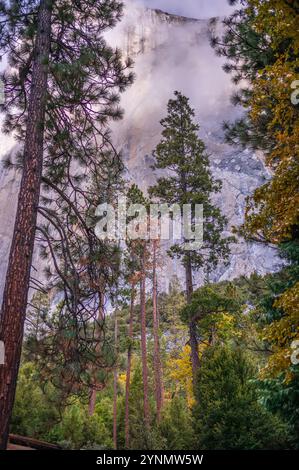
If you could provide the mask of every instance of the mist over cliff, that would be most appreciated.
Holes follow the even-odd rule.
[[[157,8],[170,13],[195,18],[208,18],[215,16],[227,15],[231,13],[236,6],[231,6],[227,0],[183,0],[134,0],[138,4],[150,8]],[[126,0],[126,4],[132,0]]]
[[[189,97],[191,105],[195,108],[196,118],[200,125],[200,135],[207,147],[214,176],[222,180],[223,186],[221,193],[215,196],[215,200],[229,220],[228,234],[232,227],[242,223],[244,215],[245,199],[249,195],[269,177],[261,156],[248,150],[243,151],[225,144],[222,126],[224,120],[233,120],[243,111],[231,105],[231,97],[234,87],[229,76],[222,69],[223,61],[215,55],[209,41],[212,26],[208,19],[194,19],[173,15],[157,10],[145,9],[130,2],[123,22],[108,36],[110,42],[121,47],[125,54],[133,58],[135,62],[136,82],[122,98],[122,104],[125,110],[125,119],[114,127],[114,136],[117,144],[122,150],[130,179],[145,189],[155,181],[156,176],[151,169],[153,162],[152,151],[160,140],[161,134],[160,120],[165,116],[167,103],[177,89]],[[213,275],[213,280],[223,280],[249,274],[255,271],[261,274],[277,269],[281,262],[271,248],[240,240],[232,248],[232,254],[229,267],[221,266]],[[165,286],[171,273],[180,274],[179,264],[164,257],[164,272]],[[214,28],[221,28],[221,20]],[[196,282],[201,283],[202,272]]]
[[[150,168],[153,162],[152,151],[160,140],[161,132],[160,120],[165,116],[167,103],[177,89],[188,96],[196,112],[196,118],[201,125],[200,135],[206,144],[210,157],[213,174],[224,182],[222,192],[216,196],[215,201],[222,209],[229,219],[228,233],[233,225],[238,225],[243,221],[245,199],[255,188],[263,183],[268,176],[260,156],[248,150],[242,151],[225,144],[222,128],[222,120],[233,119],[243,111],[232,106],[230,100],[233,89],[229,76],[222,71],[222,60],[216,57],[209,43],[210,24],[208,19],[194,19],[168,14],[159,10],[146,9],[134,3],[128,2],[123,21],[112,31],[107,34],[107,39],[110,44],[121,48],[125,56],[134,58],[136,78],[134,85],[122,97],[121,104],[125,111],[124,120],[112,126],[116,145],[122,150],[127,171],[127,177],[145,189],[155,181],[156,176]],[[278,269],[280,262],[271,248],[239,240],[233,247],[229,266],[221,266],[213,275],[213,280],[230,279],[256,271],[262,274]],[[19,176],[13,171],[4,170],[1,166],[0,173],[0,296],[2,295],[12,233],[18,192]],[[165,253],[163,257],[162,280],[161,288],[167,288],[169,278],[174,274],[180,275],[181,268],[178,262],[170,260]],[[0,158],[13,146],[12,140],[1,135]],[[40,263],[36,254],[35,261],[37,268]],[[202,273],[199,273],[198,284],[202,278]]]

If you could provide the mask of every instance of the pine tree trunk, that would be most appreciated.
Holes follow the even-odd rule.
[[[161,415],[161,411],[163,404],[162,372],[160,351],[159,334],[159,321],[157,303],[157,242],[156,239],[153,243],[153,323],[154,345],[154,364],[155,386],[156,412],[157,410],[157,421],[160,422]]]
[[[195,384],[196,379],[198,370],[200,365],[198,350],[198,342],[196,332],[196,323],[191,319],[189,323],[190,346],[191,348],[191,358],[193,378],[193,384]],[[191,264],[190,255],[186,254],[186,264],[185,268],[186,272],[186,291],[187,303],[190,304],[193,292],[193,283],[192,268]]]
[[[117,386],[118,378],[117,367],[118,361],[117,363],[118,351],[118,327],[117,314],[117,310],[115,313],[115,348],[116,362],[114,368],[114,384],[113,391],[114,389],[113,408],[113,435],[114,449],[117,450]]]
[[[130,318],[129,321],[129,343],[127,361],[126,381],[125,404],[125,448],[129,450],[130,442],[130,426],[129,409],[130,387],[131,376],[132,358],[132,353],[133,331],[133,321],[134,303],[135,297],[134,286],[132,283],[131,292]]]
[[[95,408],[97,395],[97,391],[95,389],[91,389],[90,392],[89,405],[88,410],[89,416],[93,416],[94,412],[95,412]]]
[[[147,347],[146,324],[146,301],[145,282],[145,278],[144,259],[143,261],[142,278],[140,284],[140,296],[141,318],[141,344],[142,364],[143,386],[143,391],[144,395],[143,399],[144,403],[144,418],[146,427],[150,426],[149,425],[149,410],[148,387],[148,376],[147,353]]]
[[[192,372],[193,378],[193,387],[195,385],[197,374],[200,364],[198,350],[198,344],[196,332],[196,323],[191,319],[189,323],[189,330],[191,353]],[[191,260],[190,254],[191,253],[187,252],[186,257],[185,267],[186,285],[186,296],[187,304],[190,304],[191,302],[193,291],[193,280]],[[184,172],[181,177],[182,179],[182,184],[186,193],[187,191],[186,176]],[[183,154],[185,154],[185,150],[183,147]]]
[[[99,292],[99,305],[98,318],[98,322],[103,323],[104,319],[104,311],[105,293],[104,295],[105,290],[103,287]],[[91,388],[90,392],[89,405],[88,410],[89,416],[93,416],[95,409],[96,404],[97,392],[96,388],[95,388]],[[96,338],[100,340],[101,334],[101,329],[96,324]],[[96,384],[95,383],[95,387],[98,385]]]
[[[24,148],[24,164],[13,236],[7,272],[1,313],[0,340],[4,342],[5,348],[5,365],[0,367],[0,449],[6,449],[10,422],[14,400],[21,353],[30,277],[30,273],[35,239],[37,213],[39,200],[43,162],[44,125],[47,94],[48,68],[51,34],[51,25],[52,9],[50,0],[41,0],[38,18],[38,28],[35,42],[31,88],[30,92],[26,133]]]

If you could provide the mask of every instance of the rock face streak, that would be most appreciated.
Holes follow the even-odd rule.
[[[165,115],[167,102],[176,89],[189,96],[201,128],[200,135],[206,143],[211,162],[213,174],[223,181],[223,189],[215,200],[229,219],[228,232],[231,226],[240,224],[243,220],[245,199],[255,188],[263,183],[269,176],[260,157],[248,150],[242,151],[231,147],[223,143],[222,121],[233,120],[241,111],[232,106],[230,102],[233,87],[228,76],[223,72],[221,59],[217,58],[209,44],[209,20],[196,20],[170,15],[157,10],[147,10],[135,7],[129,7],[121,24],[114,30],[108,34],[107,40],[113,45],[119,46],[126,55],[134,59],[135,63],[136,81],[129,91],[122,96],[122,105],[126,111],[124,121],[113,126],[116,143],[122,150],[129,178],[145,189],[154,182],[156,176],[151,169],[153,161],[151,153],[160,139],[161,129],[159,122]],[[281,264],[272,249],[240,240],[233,248],[229,266],[220,266],[213,276],[214,280],[230,279],[256,271],[261,274],[276,270]],[[2,296],[17,199],[19,176],[0,167],[0,297]],[[181,275],[179,264],[162,254],[162,282],[160,288],[166,288],[171,274]],[[0,152],[2,158],[11,146],[1,135]],[[201,272],[196,282],[201,282]],[[40,262],[36,259],[35,266]]]

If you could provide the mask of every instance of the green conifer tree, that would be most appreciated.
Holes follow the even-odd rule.
[[[120,53],[108,47],[102,36],[106,29],[114,26],[121,17],[123,3],[113,0],[83,0],[70,2],[63,0],[12,0],[0,2],[0,52],[7,55],[11,67],[3,75],[6,98],[4,109],[6,116],[4,128],[7,133],[13,131],[24,147],[22,162],[23,170],[16,217],[2,306],[0,330],[0,337],[6,346],[5,364],[0,368],[0,447],[5,450],[19,366],[37,218],[40,190],[43,175],[57,185],[69,172],[75,159],[92,171],[102,140],[98,142],[99,135],[106,141],[108,137],[105,125],[110,118],[118,119],[122,114],[118,106],[119,98],[118,92],[123,91],[132,80],[132,75],[125,73],[129,64],[122,64]]]
[[[195,431],[197,438],[194,448],[216,450],[227,449],[284,449],[287,443],[287,429],[279,418],[269,412],[260,404],[257,389],[252,379],[255,374],[255,367],[252,361],[242,349],[225,346],[218,346],[209,350],[206,355],[205,361],[202,365],[198,378],[196,390],[201,398],[200,404],[195,405],[194,412]]]
[[[203,244],[199,249],[191,250],[185,250],[184,244],[185,240],[172,246],[169,255],[180,258],[185,269],[187,302],[190,303],[193,291],[193,275],[196,270],[204,268],[208,279],[210,273],[218,264],[227,260],[229,253],[229,244],[233,239],[223,237],[222,234],[228,221],[221,213],[220,209],[213,205],[211,198],[213,194],[219,192],[221,188],[221,182],[214,179],[209,168],[209,160],[204,143],[198,136],[199,126],[194,121],[195,114],[189,103],[189,99],[176,90],[175,97],[168,102],[168,116],[160,122],[163,128],[161,141],[153,153],[155,159],[154,170],[167,170],[165,176],[158,178],[156,185],[150,188],[150,194],[161,202],[171,205],[178,203],[181,207],[185,204],[191,204],[193,209],[198,203],[204,206],[204,223]],[[189,325],[192,365],[194,378],[199,367],[198,344],[196,322],[191,317]]]

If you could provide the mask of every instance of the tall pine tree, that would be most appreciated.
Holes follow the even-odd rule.
[[[211,201],[212,194],[219,192],[221,188],[221,182],[213,178],[209,168],[209,162],[204,143],[198,136],[199,126],[194,121],[195,111],[190,107],[188,98],[176,91],[175,98],[168,102],[168,116],[160,122],[163,128],[161,141],[153,153],[155,160],[154,169],[163,170],[168,170],[165,176],[158,178],[156,185],[150,188],[150,194],[160,202],[172,205],[178,203],[181,207],[185,204],[191,204],[192,208],[200,204],[204,206],[204,224],[203,243],[200,249],[186,250],[183,241],[172,246],[169,255],[180,258],[185,270],[186,293],[187,303],[191,302],[193,291],[193,276],[195,271],[204,268],[208,276],[212,269],[226,260],[229,254],[229,246],[230,238],[224,238],[222,234],[227,223],[226,218],[221,213],[220,209],[213,205]],[[193,375],[195,378],[200,364],[198,352],[198,338],[196,321],[190,317],[189,328]]]
[[[118,91],[123,91],[132,80],[132,75],[125,72],[129,64],[123,65],[119,52],[108,48],[101,34],[108,28],[114,26],[121,16],[122,4],[114,0],[87,0],[70,2],[62,0],[0,1],[0,51],[8,55],[10,67],[3,76],[6,95],[4,110],[6,114],[5,128],[7,132],[13,131],[24,147],[22,158],[23,172],[2,306],[0,330],[0,338],[6,345],[5,365],[0,368],[0,448],[6,448],[9,423],[12,409],[19,366],[35,233],[42,174],[56,183],[68,172],[75,158],[87,166],[91,165],[88,156],[94,157],[99,134],[106,140],[105,124],[109,118],[116,119],[122,117],[118,105]]]

